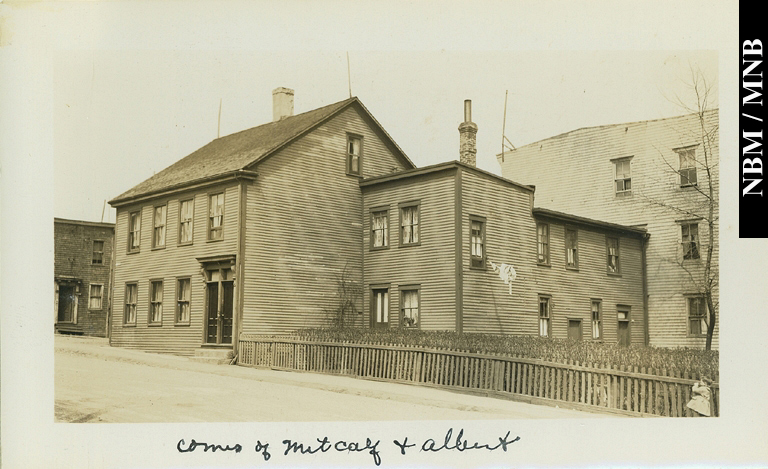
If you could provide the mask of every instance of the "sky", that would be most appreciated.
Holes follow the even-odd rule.
[[[418,167],[458,159],[458,126],[463,119],[463,100],[472,99],[472,117],[477,126],[478,167],[500,175],[496,156],[501,150],[505,97],[507,102],[505,135],[516,147],[582,127],[676,116],[687,112],[674,102],[676,95],[693,104],[687,85],[692,67],[698,69],[715,84],[718,78],[718,53],[714,51],[661,50],[647,51],[349,51],[349,75],[346,51],[140,50],[61,50],[54,56],[54,216],[100,222],[104,203],[214,139],[219,131],[219,106],[221,102],[220,132],[222,136],[269,122],[272,116],[271,90],[281,86],[295,89],[295,114],[348,98],[350,88]],[[102,220],[114,222],[114,210],[107,205]]]

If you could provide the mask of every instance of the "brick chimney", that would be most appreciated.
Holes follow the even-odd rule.
[[[464,100],[464,122],[460,124],[458,129],[460,133],[460,162],[473,166],[476,166],[476,135],[478,128],[476,124],[472,122],[471,115],[471,100]]]
[[[273,121],[276,122],[293,115],[294,101],[294,90],[282,87],[278,87],[272,91],[273,99]]]

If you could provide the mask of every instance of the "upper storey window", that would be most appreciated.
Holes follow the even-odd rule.
[[[379,248],[383,249],[388,247],[389,232],[388,227],[388,215],[389,213],[387,209],[382,209],[371,212],[371,248]]]
[[[623,159],[614,160],[615,172],[615,192],[617,196],[631,195],[632,186],[631,175],[631,158],[621,158]]]
[[[193,199],[180,201],[179,220],[179,244],[185,244],[192,243],[193,239],[193,222],[194,208]]]
[[[167,208],[165,204],[154,208],[154,217],[153,221],[154,225],[153,230],[153,247],[158,248],[165,247],[166,230]]]
[[[696,154],[696,147],[689,148],[679,149],[675,151],[679,154],[680,165],[679,163],[680,185],[682,187],[696,185],[697,183]]]
[[[419,204],[409,205],[401,205],[400,210],[400,246],[417,244],[420,242],[419,211]]]
[[[139,251],[140,247],[141,235],[141,211],[137,211],[129,214],[128,240],[127,244],[129,252],[134,252]]]
[[[218,240],[223,239],[223,222],[224,200],[224,193],[219,193],[210,195],[209,200],[209,207],[208,238],[210,240]]]
[[[362,174],[361,168],[362,164],[362,137],[354,135],[348,135],[347,140],[347,174],[358,176]]]

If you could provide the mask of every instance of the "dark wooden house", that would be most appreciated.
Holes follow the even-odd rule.
[[[111,309],[111,282],[114,236],[114,224],[61,219],[54,218],[54,318],[55,330],[61,333],[106,337],[108,332],[108,319]]]
[[[360,285],[363,295],[351,298],[354,307],[346,323],[364,327],[420,327],[426,329],[575,337],[577,326],[583,338],[591,337],[592,306],[599,301],[599,339],[617,340],[621,321],[631,321],[631,341],[644,342],[643,289],[641,261],[645,231],[551,212],[533,212],[534,189],[474,168],[474,123],[462,123],[462,160],[417,169],[356,97],[293,116],[293,91],[278,87],[273,93],[275,117],[271,123],[219,138],[111,201],[117,209],[115,297],[123,303],[112,324],[111,344],[179,354],[205,354],[209,349],[231,350],[241,333],[282,334],[301,328],[327,326],[332,322],[340,281]],[[565,269],[553,253],[548,263],[537,258],[537,225],[550,226],[548,245],[565,253],[560,225],[578,229],[578,267]],[[607,239],[618,239],[622,271],[614,276],[607,272]],[[493,266],[518,273],[511,286],[504,283]],[[631,317],[615,312],[627,306]],[[584,288],[568,288],[581,282]]]

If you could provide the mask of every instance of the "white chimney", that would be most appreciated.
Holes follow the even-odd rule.
[[[282,87],[278,87],[272,91],[273,99],[273,121],[276,122],[293,115],[294,101],[294,90]]]

